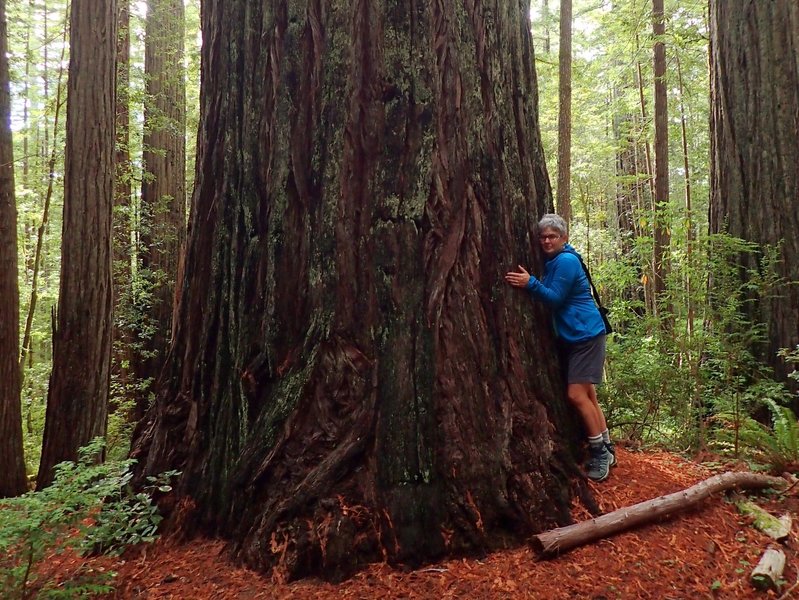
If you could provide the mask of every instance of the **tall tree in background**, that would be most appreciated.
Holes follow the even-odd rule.
[[[619,248],[624,256],[631,251],[635,237],[639,236],[637,216],[641,213],[642,195],[642,184],[639,180],[639,173],[641,148],[637,138],[637,121],[634,115],[623,112],[613,114],[613,124],[614,140],[617,146],[615,161],[617,181],[615,199],[615,222],[619,235]]]
[[[557,189],[557,200],[556,204],[558,212],[568,223],[571,218],[571,140],[572,68],[572,0],[561,0],[560,5],[559,81],[558,152]]]
[[[113,367],[115,375],[123,383],[127,378],[127,365],[130,359],[130,331],[127,323],[122,314],[131,296],[131,191],[130,120],[129,96],[130,92],[130,23],[129,0],[118,0],[116,63],[117,76],[115,102],[116,125],[115,160],[115,188],[113,218],[113,270],[114,312],[115,316],[113,337],[114,343],[113,352],[114,356]]]
[[[5,0],[0,0],[0,466],[0,497],[16,496],[26,492],[26,472],[23,452],[21,406],[21,373],[19,363],[19,299],[18,278],[17,215],[15,199],[14,170],[10,112],[10,91]]]
[[[183,0],[148,0],[145,41],[145,107],[142,194],[141,262],[151,284],[147,333],[143,345],[143,356],[137,360],[137,375],[143,379],[155,377],[162,364],[172,329],[172,318],[178,262],[184,244],[186,212],[185,205],[185,130],[186,120],[184,66],[184,42],[185,28]],[[146,398],[139,398],[136,417],[143,416]]]
[[[68,87],[64,187],[64,215],[62,231],[62,257],[58,307],[53,334],[53,368],[50,379],[42,453],[37,484],[40,489],[52,482],[54,465],[65,460],[76,460],[78,449],[96,436],[105,435],[112,332],[112,209],[114,197],[115,87],[116,74],[115,59],[117,39],[117,0],[96,3],[92,0],[73,0],[70,19],[70,54]]]
[[[318,571],[334,578],[370,560],[422,561],[445,554],[502,545],[569,518],[569,480],[576,466],[569,448],[563,394],[547,315],[502,282],[502,275],[517,263],[536,264],[530,232],[540,214],[553,209],[537,124],[537,93],[527,0],[500,3],[489,14],[470,2],[341,3],[229,0],[208,0],[203,11],[202,123],[185,272],[174,340],[154,405],[135,436],[133,453],[145,475],[173,467],[183,470],[177,491],[195,499],[199,525],[233,539],[236,556],[255,567],[279,566],[292,576]]]
[[[669,201],[668,120],[666,80],[665,25],[664,4],[663,0],[652,0],[653,9],[652,14],[654,41],[654,152],[655,156],[654,167],[654,196],[653,201],[654,233],[653,266],[654,291],[653,304],[655,314],[659,314],[660,305],[665,291],[665,281],[670,243],[665,213]]]
[[[765,246],[781,244],[781,261],[773,266],[786,283],[781,285],[775,297],[760,297],[749,305],[750,316],[767,327],[766,341],[759,351],[760,358],[774,367],[779,377],[785,378],[789,369],[776,355],[779,348],[794,348],[799,342],[799,285],[799,211],[799,5],[793,0],[731,2],[710,0],[711,43],[711,186],[710,225],[713,232],[727,231],[733,235]],[[746,256],[744,267],[757,268],[754,257]]]
[[[45,239],[50,227],[50,208],[55,191],[55,182],[57,175],[57,159],[60,155],[58,144],[54,143],[48,157],[43,153],[41,158],[46,160],[47,167],[46,188],[42,194],[41,220],[37,229],[35,251],[31,257],[31,278],[30,293],[20,356],[20,363],[24,368],[27,357],[29,367],[33,362],[33,325],[36,312],[39,293],[39,279],[40,271],[46,280]],[[61,102],[65,70],[64,65],[67,46],[68,18],[65,14],[61,36],[61,48],[56,88],[55,107],[52,124],[52,139],[56,142],[59,131],[63,129],[61,125]],[[48,86],[46,53],[47,43],[42,47],[45,59],[43,69],[44,92],[46,104]],[[49,125],[45,118],[44,133],[44,148],[49,146]],[[46,21],[46,4],[44,10],[44,31],[47,32]]]
[[[550,21],[549,0],[542,0],[541,11],[542,20],[544,24],[543,52],[547,55],[550,51],[550,46],[551,42],[550,33]]]

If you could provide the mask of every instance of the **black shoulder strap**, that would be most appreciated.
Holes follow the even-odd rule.
[[[605,334],[612,334],[614,330],[608,318],[608,311],[602,304],[598,293],[594,285],[588,269],[581,256],[578,253],[578,258],[589,283],[592,293],[605,327]]]
[[[577,256],[580,263],[590,285],[593,296],[599,308],[603,308],[598,292],[593,282],[590,274],[588,269],[581,256],[578,254]]]

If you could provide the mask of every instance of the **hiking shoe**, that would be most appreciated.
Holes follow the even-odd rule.
[[[617,464],[617,460],[615,451],[615,447],[613,442],[608,442],[604,444],[609,454],[609,467],[615,467]]]
[[[587,469],[587,475],[592,481],[601,482],[608,478],[610,471],[611,454],[604,444],[595,448],[592,447],[589,449],[591,456]]]

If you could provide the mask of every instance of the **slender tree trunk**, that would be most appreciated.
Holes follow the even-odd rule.
[[[48,160],[48,183],[42,210],[42,220],[37,231],[37,240],[32,268],[31,291],[20,355],[20,365],[23,375],[26,358],[31,359],[32,355],[32,331],[33,321],[38,300],[38,281],[44,247],[44,239],[48,227],[50,206],[53,194],[56,175],[56,151],[55,143]],[[59,71],[53,127],[53,138],[56,139],[60,120],[62,80],[64,71],[62,66]],[[63,65],[65,56],[67,27],[65,22],[64,35],[62,42],[61,66]]]
[[[549,54],[551,50],[550,20],[549,0],[542,0],[542,19],[544,23],[544,43],[543,50],[545,54]]]
[[[613,135],[617,148],[615,156],[616,189],[614,206],[615,210],[615,228],[618,233],[617,247],[624,256],[632,250],[632,243],[635,236],[635,223],[636,219],[635,198],[637,184],[635,180],[637,173],[636,149],[637,141],[632,131],[633,115],[622,113],[615,113],[613,117],[612,125]],[[613,93],[616,100],[621,94],[619,88],[614,88]]]
[[[646,174],[646,165],[642,166],[640,136],[641,126],[634,123],[637,135],[633,140],[633,159],[635,167],[635,172],[636,180],[634,188],[634,193],[635,203],[634,207],[637,218],[632,221],[636,237],[640,237],[643,234],[640,222],[640,216],[643,211],[644,202],[643,197],[643,188],[648,185]],[[644,175],[643,179],[641,176],[642,172]]]
[[[558,160],[557,207],[558,213],[569,223],[572,215],[570,178],[571,174],[571,140],[572,62],[572,0],[560,0],[560,34],[559,57],[559,108],[558,131]]]
[[[53,369],[50,379],[42,454],[37,482],[40,489],[52,482],[54,466],[59,462],[76,459],[78,449],[95,437],[105,435],[112,335],[112,212],[114,193],[115,89],[115,58],[117,39],[117,0],[111,0],[98,4],[92,0],[73,0],[70,21],[70,61],[68,87],[61,273],[58,308],[53,336]]]
[[[613,115],[612,127],[617,149],[615,156],[616,189],[612,212],[615,212],[616,258],[628,256],[633,252],[636,239],[641,235],[639,221],[642,212],[641,187],[648,184],[640,180],[639,147],[639,126],[634,114],[622,112]],[[647,286],[636,283],[623,291],[623,297],[627,300],[640,300],[646,308],[648,296],[645,292]],[[617,98],[622,93],[615,88],[614,93]],[[638,311],[644,313],[647,308]],[[643,274],[639,267],[639,275]]]
[[[656,315],[660,314],[661,303],[664,299],[666,274],[668,270],[669,234],[665,216],[669,199],[668,151],[668,122],[666,80],[665,29],[665,19],[663,5],[663,0],[653,0],[653,33],[655,38],[654,49],[654,97],[655,165],[654,178],[655,194],[653,198],[654,239],[653,256],[654,304],[656,308]]]
[[[290,576],[318,573],[337,578],[371,560],[421,562],[438,556],[514,543],[554,522],[568,521],[569,479],[576,472],[566,409],[548,316],[523,293],[505,286],[502,275],[516,263],[537,265],[531,231],[539,215],[553,209],[537,123],[537,97],[528,1],[500,2],[488,13],[479,3],[418,0],[396,4],[375,3],[208,0],[203,13],[202,123],[183,290],[174,340],[155,403],[135,436],[134,451],[144,475],[175,467],[183,471],[177,490],[197,502],[196,524],[231,538],[235,555],[246,563]]]
[[[28,188],[29,164],[29,118],[30,96],[29,87],[31,68],[31,47],[30,42],[32,30],[31,24],[33,20],[34,10],[34,4],[33,0],[29,0],[28,7],[28,23],[26,24],[25,43],[25,72],[23,84],[23,155],[22,159],[23,173],[23,187]]]
[[[0,383],[0,473],[0,497],[16,496],[26,492],[26,473],[23,450],[21,407],[21,378],[18,360],[19,346],[19,307],[17,237],[17,215],[15,197],[13,151],[10,112],[10,90],[5,0],[0,0]]]
[[[47,0],[43,0],[42,5],[43,29],[43,59],[42,68],[43,98],[44,104],[47,105],[49,100],[49,66],[48,51],[49,45],[47,42],[49,39],[48,27],[49,23],[48,18],[48,9]],[[49,133],[49,128],[44,126],[44,142],[40,152],[43,160],[47,158],[50,154]],[[62,45],[62,60],[59,64],[59,73],[63,72],[63,53],[65,48]],[[66,21],[65,19],[64,28],[65,37],[67,32]],[[68,13],[70,8],[66,8]]]
[[[646,101],[644,89],[644,83],[641,63],[637,60],[636,67],[641,118],[641,131],[648,130],[647,124],[649,119],[646,106]],[[655,194],[651,143],[648,134],[645,138],[645,165],[650,199],[654,198]],[[638,52],[639,43],[637,33],[636,36],[636,52]]]
[[[795,348],[799,341],[799,285],[788,283],[799,280],[799,129],[799,7],[794,0],[732,3],[712,0],[710,4],[711,58],[711,176],[710,225],[713,232],[727,231],[733,235],[765,246],[780,244],[781,261],[774,265],[777,274],[785,281],[773,296],[758,294],[756,302],[746,303],[750,318],[767,326],[765,341],[754,350],[761,359],[772,366],[779,377],[786,380],[790,367],[776,356],[779,348]],[[758,268],[756,257],[742,257],[742,278],[746,270]]]
[[[131,166],[129,146],[130,139],[129,124],[130,119],[129,102],[130,70],[130,25],[129,0],[118,0],[118,33],[116,53],[117,75],[115,108],[116,112],[115,178],[115,188],[113,222],[113,265],[114,287],[114,311],[113,352],[112,369],[113,375],[123,387],[127,383],[131,352],[131,339],[129,321],[124,318],[131,308],[130,304],[132,295],[131,282],[131,249]]]
[[[639,208],[643,209],[645,201],[654,220],[654,202],[655,194],[651,144],[648,132],[648,115],[646,105],[643,76],[641,63],[637,60],[636,69],[641,119],[641,129],[644,139],[644,170],[646,181],[645,193],[640,193],[639,200]],[[649,313],[653,315],[657,314],[657,309],[654,291],[653,262],[650,262],[643,276],[643,283],[645,304]],[[639,46],[638,36],[636,33],[636,51]]]
[[[695,415],[698,447],[704,450],[707,436],[704,403],[702,398],[699,374],[700,363],[702,355],[701,349],[694,348],[692,342],[694,338],[694,322],[696,318],[693,279],[695,272],[694,267],[695,226],[692,206],[691,185],[691,175],[688,146],[686,115],[684,103],[684,90],[681,66],[679,55],[675,55],[677,69],[680,105],[682,147],[685,178],[685,223],[686,233],[685,282],[686,330],[687,338],[683,352],[687,359],[690,366],[691,377],[693,391],[690,403]]]
[[[686,277],[685,281],[687,316],[687,334],[689,339],[693,337],[695,312],[692,285],[693,265],[693,247],[695,242],[691,192],[691,174],[689,158],[686,119],[683,90],[683,80],[679,56],[676,56],[676,62],[678,77],[680,108],[683,165],[685,176],[685,223],[687,239],[686,248]]]
[[[152,335],[143,340],[145,358],[137,359],[137,374],[140,379],[155,378],[163,363],[172,330],[173,307],[179,259],[184,247],[186,214],[185,189],[185,131],[186,125],[185,88],[183,67],[185,30],[183,0],[149,0],[145,44],[145,76],[146,82],[144,150],[143,154],[144,170],[141,205],[142,214],[141,263],[152,285],[149,313]],[[137,403],[136,418],[142,417],[147,407],[146,396]]]

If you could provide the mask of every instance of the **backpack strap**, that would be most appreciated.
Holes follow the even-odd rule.
[[[597,290],[593,282],[589,271],[585,263],[579,253],[577,256],[579,261],[588,281],[595,301],[599,307],[603,307]]]
[[[575,253],[580,263],[588,281],[592,292],[593,297],[596,303],[601,316],[605,325],[606,333],[607,334],[613,333],[613,329],[607,316],[609,311],[603,306],[596,288],[593,282],[589,271],[585,263],[579,254]]]

